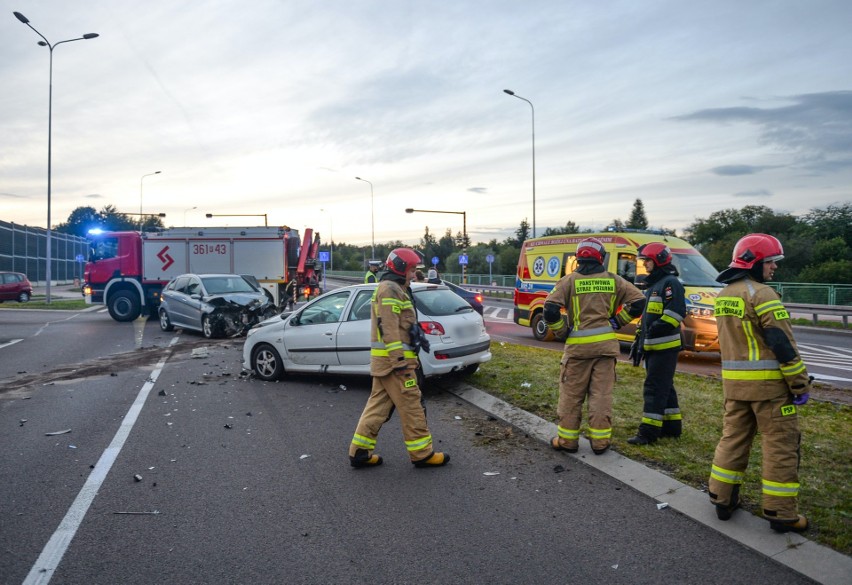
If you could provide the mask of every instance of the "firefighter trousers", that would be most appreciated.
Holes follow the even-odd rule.
[[[800,434],[796,410],[789,395],[765,401],[741,401],[726,399],[722,436],[716,448],[709,483],[709,493],[712,503],[726,507],[730,506],[732,493],[742,484],[755,434],[759,431],[762,439],[762,500],[765,519],[786,521],[796,520],[798,511],[798,469],[800,457]]]
[[[349,451],[350,457],[354,457],[358,449],[365,449],[370,456],[375,448],[378,435],[383,424],[389,420],[394,410],[398,411],[400,417],[403,437],[410,459],[416,461],[429,457],[432,453],[432,438],[427,425],[425,408],[422,403],[422,395],[417,383],[415,370],[408,370],[404,376],[394,373],[379,377],[373,377],[371,394],[359,420]]]
[[[583,403],[588,395],[588,438],[594,451],[606,449],[611,443],[612,429],[611,418],[613,389],[615,381],[616,357],[604,357],[585,359],[578,359],[568,357],[561,368],[558,407],[557,406],[559,446],[568,449],[578,449]]]
[[[680,437],[682,430],[682,419],[679,407],[677,393],[674,386],[674,377],[678,361],[679,349],[672,350],[652,351],[645,352],[646,375],[643,388],[644,405],[642,418],[638,434],[654,441],[662,436]]]

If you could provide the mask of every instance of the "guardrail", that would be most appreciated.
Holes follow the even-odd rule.
[[[852,307],[840,305],[823,305],[795,303],[785,303],[784,306],[789,312],[800,313],[808,313],[812,315],[812,322],[817,325],[819,315],[840,316],[843,324],[844,329],[849,327],[848,319],[852,313]]]

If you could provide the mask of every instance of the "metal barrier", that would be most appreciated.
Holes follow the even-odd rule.
[[[785,307],[789,312],[800,313],[810,313],[812,316],[812,321],[815,325],[819,322],[818,315],[840,316],[845,329],[849,327],[848,320],[850,315],[852,315],[852,306],[830,305],[805,304],[795,303],[785,303]]]
[[[0,270],[24,273],[33,284],[43,284],[46,274],[46,229],[11,223],[0,220]],[[57,284],[66,284],[83,277],[83,261],[87,255],[88,246],[85,238],[54,231],[51,231],[51,280]]]

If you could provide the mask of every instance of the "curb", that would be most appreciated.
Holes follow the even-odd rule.
[[[718,521],[707,494],[610,450],[601,456],[594,455],[587,442],[581,441],[578,454],[564,454],[608,475],[641,493],[744,545],[823,585],[848,585],[852,569],[852,558],[793,533],[777,534],[768,529],[766,521],[752,514],[741,511],[726,522]],[[440,386],[445,390],[515,427],[532,437],[545,442],[557,434],[556,425],[464,383],[459,382]]]

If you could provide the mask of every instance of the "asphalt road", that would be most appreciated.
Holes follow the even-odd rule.
[[[351,470],[345,452],[370,387],[367,379],[303,377],[272,384],[240,376],[241,340],[209,342],[194,334],[160,333],[156,321],[116,324],[104,313],[86,313],[64,321],[56,312],[0,312],[0,336],[11,330],[23,341],[0,348],[3,380],[0,386],[0,581],[44,583],[597,583],[808,583],[797,574],[670,509],[658,510],[654,501],[572,458],[554,452],[448,393],[427,391],[429,422],[438,447],[453,455],[446,469],[417,470],[408,463],[396,417],[387,424],[378,442],[386,465],[370,470]],[[207,358],[192,358],[192,349],[209,347]]]

